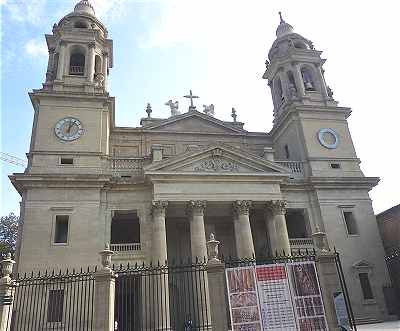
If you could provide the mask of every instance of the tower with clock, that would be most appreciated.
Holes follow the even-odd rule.
[[[199,111],[195,104],[200,94],[191,92],[179,100],[170,100],[164,104],[170,107],[171,116],[164,118],[153,117],[151,104],[146,107],[147,117],[142,118],[138,127],[118,127],[114,120],[114,99],[107,91],[108,72],[113,66],[113,43],[88,0],[80,0],[72,11],[53,26],[52,34],[46,35],[49,57],[45,81],[41,89],[34,90],[29,94],[33,105],[34,118],[27,170],[10,176],[11,181],[22,197],[21,216],[16,254],[17,269],[21,273],[47,269],[67,269],[97,265],[99,252],[106,246],[117,253],[112,258],[115,264],[141,264],[150,262],[202,257],[207,254],[206,238],[217,238],[221,243],[221,254],[240,258],[268,256],[278,252],[307,251],[313,248],[315,235],[323,235],[327,242],[342,252],[343,267],[356,317],[360,320],[383,320],[386,314],[383,286],[389,282],[383,259],[383,251],[369,193],[379,180],[375,177],[366,177],[361,170],[347,123],[351,110],[338,104],[325,80],[323,65],[325,61],[311,41],[294,32],[293,27],[281,18],[274,42],[269,52],[263,77],[271,88],[274,122],[271,132],[252,132],[246,130],[243,123],[237,120],[241,113],[232,108],[232,121],[218,119],[213,103]],[[187,111],[179,109],[184,97],[191,100]]]

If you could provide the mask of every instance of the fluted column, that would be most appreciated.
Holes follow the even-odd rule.
[[[194,260],[197,256],[200,260],[201,259],[207,256],[207,250],[205,230],[204,221],[204,211],[206,207],[206,201],[189,201],[187,205],[187,213],[190,223],[191,249],[191,255]]]
[[[153,256],[153,260],[162,264],[164,264],[167,259],[167,246],[166,233],[165,216],[166,208],[168,204],[168,201],[152,201],[152,207],[153,229],[152,248]]]
[[[95,43],[93,42],[89,44],[89,48],[87,66],[87,78],[88,82],[93,83],[94,76],[94,72],[95,68],[94,69],[95,57]]]
[[[272,215],[272,219],[273,225],[271,225],[271,229],[273,232],[273,226],[275,229],[275,242],[276,250],[280,253],[285,252],[285,254],[290,254],[290,245],[286,223],[285,215],[286,209],[286,202],[282,200],[275,201],[270,201],[267,203],[267,207]]]
[[[274,219],[272,213],[270,209],[267,204],[267,207],[264,214],[266,227],[267,228],[268,238],[270,246],[270,254],[272,255],[276,254],[277,250],[278,250],[277,243],[277,236]]]
[[[65,70],[66,65],[65,61],[66,55],[66,45],[64,41],[60,41],[59,53],[58,62],[57,73],[57,77],[56,75],[57,80],[62,80]]]
[[[239,258],[251,258],[254,254],[254,247],[249,217],[249,210],[251,206],[251,201],[242,200],[238,200],[233,203],[233,209],[235,238],[236,242],[237,254]]]

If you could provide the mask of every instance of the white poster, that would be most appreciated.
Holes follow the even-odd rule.
[[[228,295],[231,315],[232,331],[262,331],[261,319],[258,298],[257,288],[255,276],[255,269],[252,265],[248,267],[242,267],[226,269],[226,275],[228,287]]]
[[[260,306],[263,328],[264,331],[297,331],[295,315],[292,302],[287,274],[285,264],[272,264],[270,265],[260,265],[256,267],[256,272]]]
[[[286,264],[289,277],[294,307],[299,329],[301,331],[307,331],[311,330],[318,331],[328,331],[325,315],[324,306],[320,289],[316,270],[314,262],[310,261],[306,262],[295,262]]]

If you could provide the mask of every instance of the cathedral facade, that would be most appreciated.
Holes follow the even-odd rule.
[[[75,7],[74,11],[61,19],[46,36],[49,58],[44,86],[29,93],[34,111],[34,122],[26,172],[11,175],[10,179],[22,197],[20,230],[16,256],[18,272],[55,268],[65,269],[99,264],[98,254],[107,242],[115,253],[113,263],[160,262],[207,256],[206,239],[213,233],[221,243],[221,254],[238,257],[265,256],[313,248],[312,233],[325,232],[329,244],[340,252],[355,315],[360,320],[382,320],[387,317],[383,288],[389,281],[383,257],[383,249],[368,192],[378,183],[379,178],[363,176],[346,120],[351,114],[350,108],[339,106],[324,78],[323,60],[311,41],[294,32],[292,27],[282,19],[276,31],[276,38],[269,52],[263,77],[271,88],[274,107],[274,125],[270,133],[246,131],[232,109],[232,121],[223,121],[214,116],[212,105],[201,111],[196,109],[192,92],[188,95],[191,105],[187,111],[180,112],[176,103],[170,100],[171,114],[169,118],[153,118],[151,106],[146,109],[147,114],[138,127],[116,127],[114,100],[107,91],[108,76],[113,65],[113,44],[104,25],[97,19],[93,8],[87,0],[82,0]]]

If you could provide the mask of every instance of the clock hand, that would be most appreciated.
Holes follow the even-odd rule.
[[[70,122],[67,130],[67,133],[70,133],[73,123]]]

